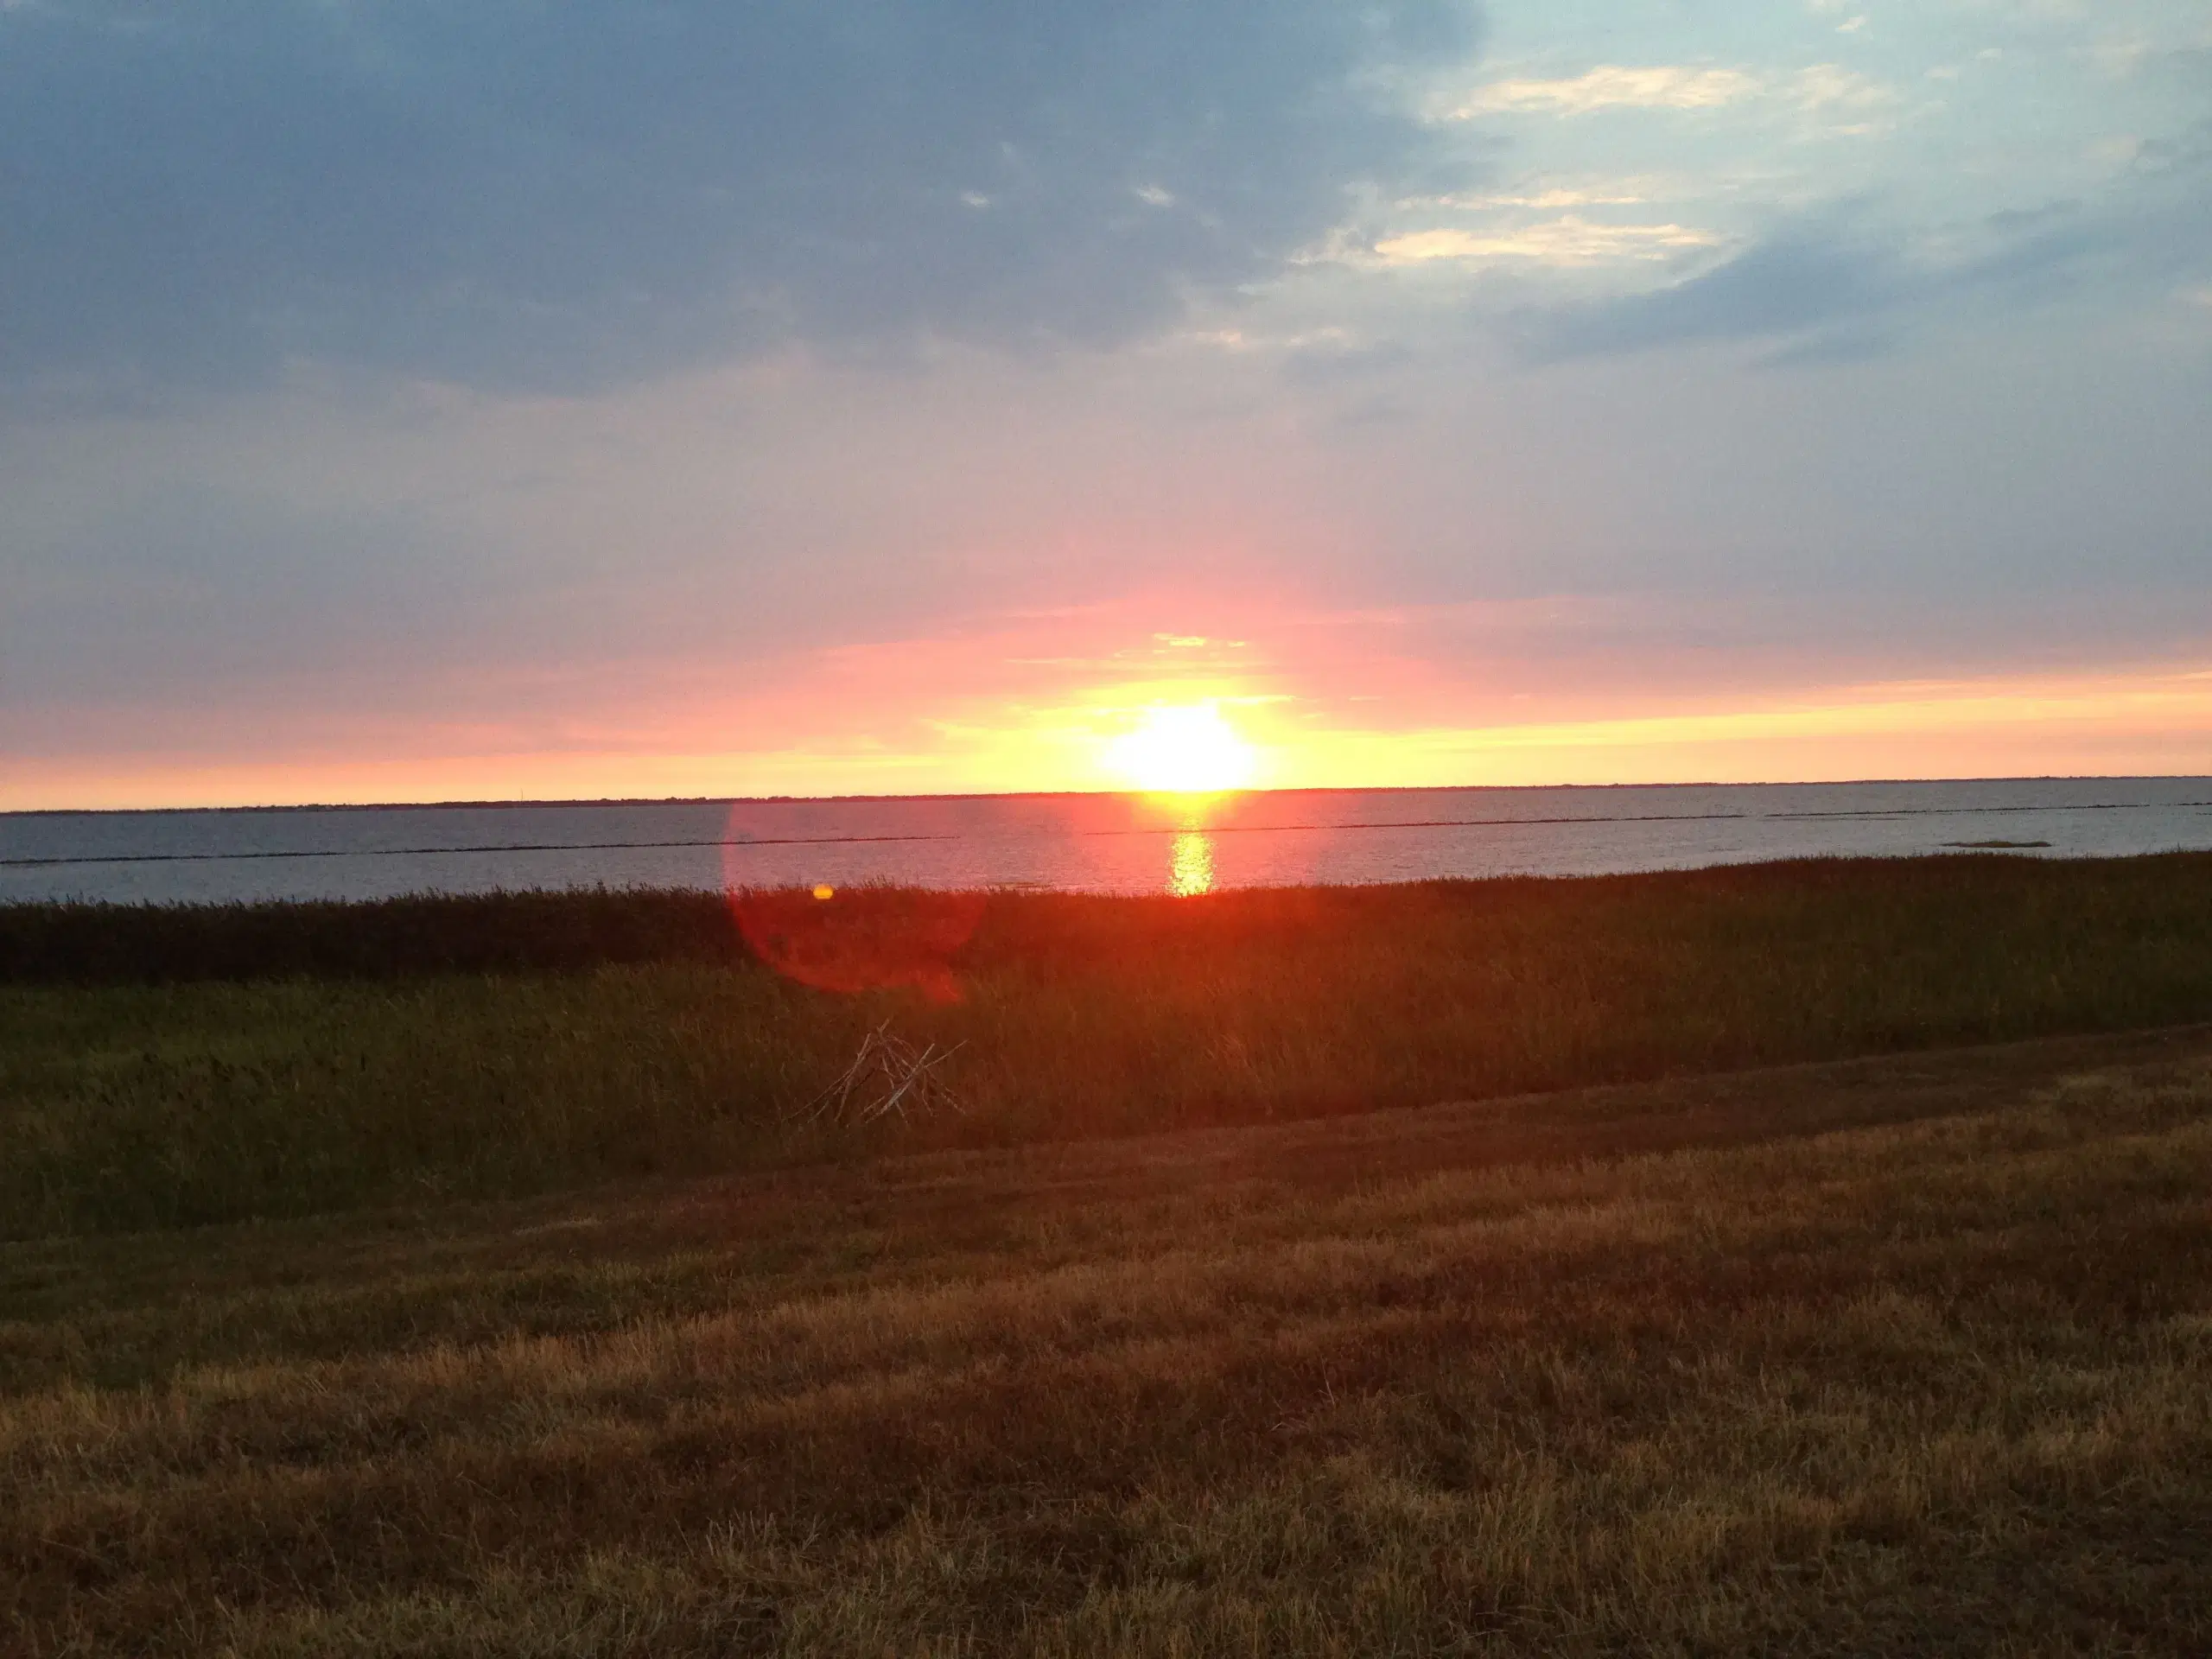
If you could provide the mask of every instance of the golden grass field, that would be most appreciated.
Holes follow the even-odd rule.
[[[1915,1054],[1311,1121],[605,1187],[579,1195],[0,1244],[0,1643],[22,1654],[703,1654],[2196,1653],[2212,1651],[2212,1028]]]

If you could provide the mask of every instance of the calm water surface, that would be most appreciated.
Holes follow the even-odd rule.
[[[277,898],[367,899],[420,892],[588,886],[762,887],[882,880],[940,887],[1016,885],[1098,892],[1205,891],[1215,887],[1310,882],[1352,883],[1512,874],[1598,874],[1823,855],[1916,855],[1977,842],[2049,843],[2018,849],[2024,855],[2086,856],[2212,848],[2212,779],[1261,792],[1195,800],[1111,795],[0,815],[0,900],[71,897],[134,901],[211,901]]]

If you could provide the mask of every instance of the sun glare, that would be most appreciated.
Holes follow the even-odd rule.
[[[1103,756],[1106,768],[1142,791],[1163,793],[1204,793],[1240,789],[1250,782],[1256,764],[1253,750],[1211,702],[1188,706],[1156,706],[1147,710],[1136,728],[1109,745]]]

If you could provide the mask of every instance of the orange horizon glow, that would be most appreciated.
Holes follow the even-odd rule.
[[[2212,775],[2212,669],[2191,666],[2115,673],[1848,684],[1721,703],[1617,696],[1618,715],[1592,718],[1593,698],[1531,704],[1525,720],[1450,720],[1446,697],[1421,687],[1384,701],[1363,699],[1281,672],[1171,674],[1036,695],[946,692],[940,715],[908,715],[906,728],[874,737],[855,709],[881,709],[874,698],[779,696],[782,721],[766,717],[766,699],[681,723],[644,724],[627,744],[611,728],[560,749],[484,745],[485,731],[364,731],[341,760],[327,744],[267,758],[77,754],[12,758],[0,778],[0,810],[83,810],[454,801],[707,798],[1122,791],[1178,794],[1243,788],[1351,788],[1816,782],[1876,779]],[[776,748],[738,749],[702,741],[718,730],[785,730],[794,735]]]

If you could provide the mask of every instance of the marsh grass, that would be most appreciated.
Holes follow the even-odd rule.
[[[1921,1056],[1173,1136],[907,1157],[544,1200],[0,1246],[0,1642],[24,1654],[705,1654],[2199,1653],[2212,1640],[2212,1036],[2201,1031]]]
[[[2212,856],[2059,863],[1984,857],[1814,862],[1580,880],[1510,880],[1230,893],[1197,900],[992,894],[951,963],[957,1001],[899,988],[845,995],[806,988],[750,958],[714,895],[591,893],[203,911],[54,906],[0,908],[0,1236],[22,1237],[292,1216],[444,1196],[518,1196],[637,1176],[1276,1120],[1935,1046],[2171,1024],[2212,1016]],[[957,1051],[940,1075],[966,1111],[855,1132],[789,1127],[883,1025],[918,1050]]]

